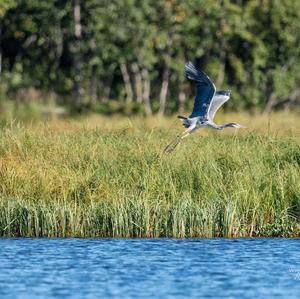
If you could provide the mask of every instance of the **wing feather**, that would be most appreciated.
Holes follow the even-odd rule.
[[[188,62],[185,67],[185,70],[187,78],[195,83],[197,90],[192,113],[189,117],[190,118],[196,117],[200,116],[206,118],[208,117],[208,112],[211,102],[216,90],[215,86],[209,77],[201,70],[197,68],[190,62]]]
[[[221,106],[230,99],[230,91],[219,91],[221,92],[216,92],[212,99],[211,104],[208,111],[208,117],[212,122],[214,118],[216,113]]]

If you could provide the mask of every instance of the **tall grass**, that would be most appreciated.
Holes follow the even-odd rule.
[[[300,236],[300,139],[299,134],[300,122],[295,115],[278,114],[273,117],[227,116],[222,118],[238,119],[241,123],[248,125],[249,129],[237,131],[217,132],[210,130],[204,130],[185,140],[172,154],[163,155],[163,148],[180,129],[173,119],[144,119],[93,118],[87,121],[58,121],[46,124],[40,122],[30,126],[16,124],[4,126],[0,132],[0,236],[145,237],[281,236]]]

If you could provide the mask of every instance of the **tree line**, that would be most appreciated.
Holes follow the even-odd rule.
[[[232,100],[227,105],[233,109],[251,109],[269,112],[275,109],[294,109],[300,102],[300,1],[290,0],[222,0],[216,1],[196,0],[41,0],[0,0],[0,84],[1,92],[13,100],[28,90],[35,90],[45,94],[54,94],[63,102],[78,108],[98,109],[113,102],[150,115],[154,113],[164,114],[186,109],[191,103],[192,90],[184,75],[184,65],[188,59],[197,63],[214,81],[218,88],[227,88],[232,90]]]

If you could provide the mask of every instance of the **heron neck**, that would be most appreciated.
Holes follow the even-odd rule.
[[[223,128],[222,125],[218,125],[211,121],[208,121],[206,124],[210,127],[214,129],[222,129]]]

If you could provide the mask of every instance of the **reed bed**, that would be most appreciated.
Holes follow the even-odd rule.
[[[87,120],[73,121],[38,122],[30,125],[8,124],[2,127],[0,133],[0,236],[53,237],[199,237],[300,236],[300,123],[296,115],[277,114],[271,117],[240,115],[221,116],[220,121],[228,119],[237,120],[249,127],[245,130],[229,130],[222,132],[204,130],[183,141],[171,155],[162,154],[164,147],[180,130],[180,125],[171,118],[153,118],[145,120],[141,118],[107,118],[91,117]]]

